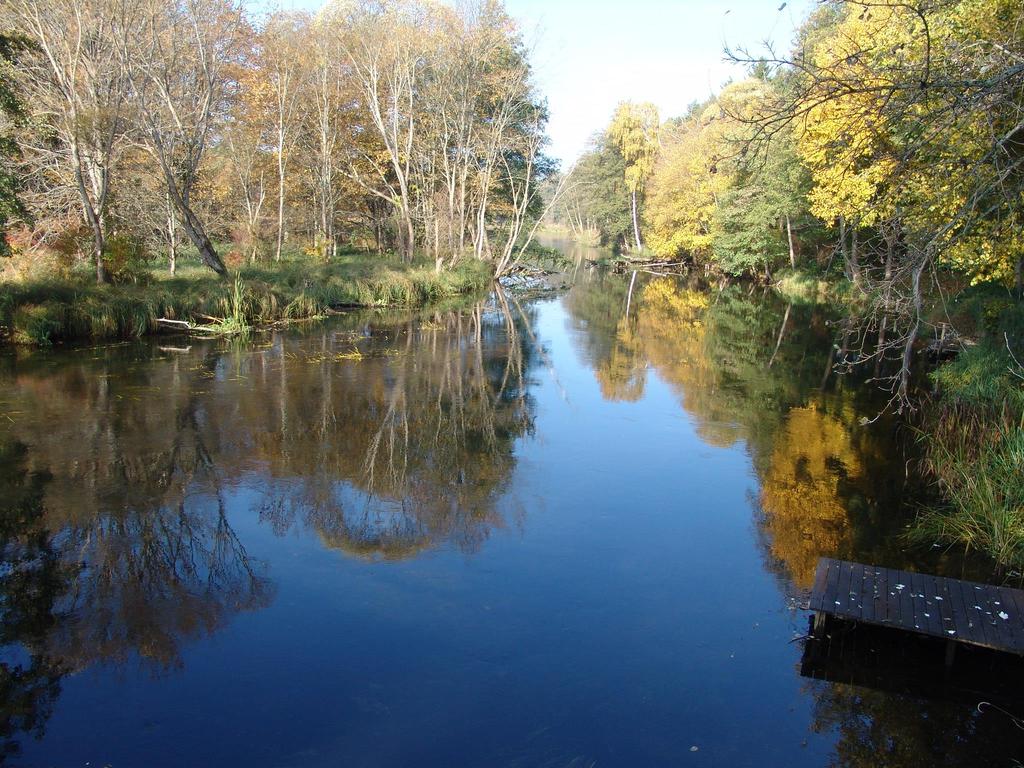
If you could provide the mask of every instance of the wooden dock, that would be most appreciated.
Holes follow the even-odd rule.
[[[809,608],[816,613],[816,628],[829,616],[851,621],[893,628],[950,641],[950,655],[955,643],[963,643],[1024,656],[1024,591],[948,578],[871,566],[822,557],[818,564]]]

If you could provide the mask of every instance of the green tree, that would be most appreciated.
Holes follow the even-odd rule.
[[[577,236],[594,231],[602,245],[619,245],[628,242],[632,226],[629,191],[625,181],[626,169],[625,161],[615,143],[605,134],[600,134],[579,160],[573,170],[570,184],[560,203],[558,213]]]
[[[717,225],[713,248],[715,259],[723,270],[732,274],[769,272],[787,259],[791,267],[796,268],[798,245],[794,231],[816,228],[808,209],[807,196],[810,189],[810,176],[796,152],[794,139],[790,133],[784,133],[770,144],[764,156],[739,170],[729,190],[721,197],[717,210]]]

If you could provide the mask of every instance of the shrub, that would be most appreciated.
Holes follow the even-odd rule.
[[[143,241],[128,234],[116,234],[107,238],[104,254],[104,263],[111,280],[116,283],[131,283],[148,282],[149,276],[148,268],[150,260],[150,256],[145,247]]]

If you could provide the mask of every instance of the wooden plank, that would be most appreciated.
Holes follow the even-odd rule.
[[[877,596],[876,601],[875,612],[876,620],[882,623],[889,623],[893,620],[890,615],[890,601],[889,594],[888,569],[882,568],[876,569],[876,592]]]
[[[836,607],[836,611],[845,616],[848,608],[848,601],[844,600],[844,596],[848,591],[850,569],[848,563],[840,562],[838,565],[838,577],[833,596],[834,603]]]
[[[994,648],[998,641],[990,624],[989,618],[986,614],[988,610],[986,606],[982,585],[967,583],[964,584],[965,597],[970,603],[976,615],[981,637],[978,644]]]
[[[923,596],[924,592],[923,576],[917,571],[909,573],[909,579],[911,586],[911,595],[914,613],[914,620],[915,630],[931,633],[927,618],[925,617],[926,609]]]
[[[905,629],[913,629],[914,625],[913,610],[910,595],[912,589],[908,575],[901,571],[893,571],[891,575],[895,584],[894,588],[899,612],[899,626]]]
[[[995,587],[988,586],[984,591],[988,605],[989,613],[986,617],[995,631],[998,647],[1010,648],[1016,647],[1007,621],[1000,617],[1000,613],[1006,613],[1002,609],[1002,603],[999,593]]]
[[[901,583],[899,577],[899,572],[889,569],[887,573],[889,604],[888,610],[892,624],[898,627],[904,627],[902,611],[903,606],[900,593],[898,589]]]
[[[1022,615],[1018,606],[1018,599],[1017,591],[1011,588],[1005,587],[997,587],[997,592],[999,593],[1004,611],[1008,617],[1005,621],[1014,640],[1015,646],[1024,650],[1024,623],[1022,623]]]
[[[823,609],[831,613],[835,612],[836,607],[835,603],[837,587],[840,573],[840,565],[838,561],[831,561],[827,578],[825,594],[823,600]]]
[[[809,605],[820,613],[868,623],[886,625],[940,638],[1024,654],[1024,591],[911,572],[866,566],[862,564],[823,558],[818,564]]]
[[[910,575],[904,572],[898,571],[895,574],[897,583],[895,588],[899,604],[900,619],[899,625],[905,629],[911,630],[915,630],[917,626],[915,620],[913,602],[911,596],[913,590]]]
[[[973,584],[972,587],[972,597],[978,616],[979,626],[982,632],[982,637],[985,644],[989,646],[993,646],[997,644],[997,639],[991,624],[988,607],[986,603],[984,590],[982,585]]]
[[[849,571],[849,581],[846,598],[848,601],[848,616],[855,621],[860,621],[862,618],[864,566],[856,563],[851,563]]]
[[[974,642],[980,645],[991,645],[991,641],[988,636],[987,627],[984,614],[980,606],[980,598],[974,584],[968,583],[961,583],[961,591],[964,596],[965,603],[974,623],[973,632]]]
[[[999,647],[1005,640],[996,623],[992,602],[992,597],[987,585],[980,585],[980,589],[976,589],[976,599],[981,608],[982,614],[982,624],[985,631],[987,644],[991,647]]]
[[[1013,620],[1016,614],[1016,610],[1009,598],[999,586],[991,587],[993,609],[996,623],[1001,633],[1008,637],[1009,644],[1013,647],[1020,647],[1021,641]]]
[[[969,642],[976,642],[978,628],[976,622],[977,620],[972,609],[968,609],[964,601],[963,586],[962,582],[951,582],[946,586],[950,595],[952,616],[957,639]]]
[[[1017,609],[1018,613],[1018,624],[1024,629],[1024,592],[1018,589],[1006,588],[1003,591],[1007,592],[1011,600]]]
[[[909,572],[910,593],[913,615],[913,622],[914,629],[920,632],[929,632],[928,621],[924,615],[926,611],[923,602],[923,597],[919,598],[919,594],[923,595],[923,582],[921,574],[917,572]]]
[[[813,586],[809,603],[809,609],[814,612],[822,611],[826,584],[829,570],[833,561],[831,559],[821,558],[817,564]]]
[[[1012,620],[1019,641],[1024,648],[1024,594],[1020,590],[1012,589],[1000,589],[1001,594],[1005,593],[1010,604],[1013,605],[1015,615]]]
[[[949,637],[954,639],[958,636],[958,632],[953,609],[952,593],[947,579],[940,578],[934,580],[935,594],[934,599],[937,603],[937,607],[943,633]]]
[[[833,602],[836,607],[836,612],[844,616],[847,614],[848,606],[848,600],[844,599],[844,595],[848,596],[850,573],[850,567],[848,563],[840,562],[838,565],[838,577],[833,596]]]
[[[922,596],[918,598],[924,603],[923,608],[924,617],[930,634],[940,637],[945,634],[941,616],[939,603],[936,599],[937,595],[936,577],[924,574],[919,574],[919,580],[922,585]]]
[[[871,623],[876,623],[876,613],[875,609],[876,603],[876,569],[871,566],[863,566],[862,597],[861,603],[862,613],[862,620]]]

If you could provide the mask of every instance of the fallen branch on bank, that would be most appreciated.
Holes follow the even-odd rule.
[[[157,318],[156,322],[192,334],[209,337],[214,336],[232,336],[248,332],[251,326],[245,324],[240,324],[232,320],[197,314],[199,318],[210,321],[206,324],[196,324],[188,321],[165,318]]]
[[[192,330],[193,327],[191,323],[187,321],[169,319],[167,318],[157,318],[156,322],[159,324],[164,324],[183,328],[187,330]]]

